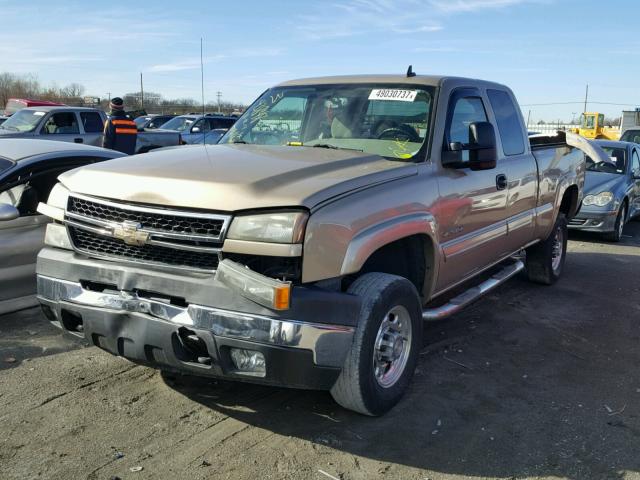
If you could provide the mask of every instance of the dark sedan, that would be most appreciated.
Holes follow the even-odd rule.
[[[581,209],[578,215],[570,221],[569,228],[603,233],[606,239],[617,242],[621,238],[625,223],[630,219],[640,214],[640,144],[620,141],[594,140],[610,158],[611,162],[595,161],[587,156],[586,165],[586,175],[583,200]]]

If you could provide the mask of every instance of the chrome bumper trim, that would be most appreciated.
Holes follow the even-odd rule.
[[[147,315],[180,325],[207,330],[217,336],[225,337],[282,347],[290,347],[311,350],[314,356],[314,362],[319,365],[341,367],[347,351],[351,344],[354,328],[346,326],[317,324],[288,320],[281,320],[260,315],[248,314],[193,304],[183,307],[168,304],[161,301],[138,296],[135,292],[120,291],[116,292],[98,292],[85,289],[79,283],[38,275],[37,280],[38,298],[56,302],[66,302],[78,305],[109,310],[124,313],[129,312]]]

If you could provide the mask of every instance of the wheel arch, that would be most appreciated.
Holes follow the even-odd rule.
[[[374,271],[402,276],[409,279],[424,298],[428,298],[433,291],[439,265],[437,244],[435,239],[436,223],[432,215],[428,214],[412,214],[395,218],[362,231],[353,238],[348,248],[342,264],[341,275],[351,277]]]
[[[570,185],[564,190],[561,201],[560,200],[559,212],[564,214],[568,220],[572,219],[578,213],[580,204],[579,203],[579,190],[577,185],[573,184]]]

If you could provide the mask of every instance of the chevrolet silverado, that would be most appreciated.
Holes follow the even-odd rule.
[[[533,283],[552,284],[561,276],[566,254],[567,224],[581,205],[586,155],[598,156],[584,139],[568,133],[530,139],[511,89],[494,82],[443,76],[407,75],[345,76],[290,81],[271,88],[261,95],[217,144],[167,150],[95,164],[63,174],[41,210],[52,217],[37,265],[38,297],[48,318],[56,325],[102,349],[141,364],[175,372],[292,387],[330,390],[338,404],[363,414],[380,415],[394,406],[408,387],[422,344],[423,322],[447,317],[523,269]]]

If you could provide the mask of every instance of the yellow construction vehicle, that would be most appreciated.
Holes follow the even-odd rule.
[[[582,116],[581,124],[580,128],[572,129],[572,132],[589,139],[601,139],[618,140],[620,137],[620,128],[608,127],[604,126],[604,114],[595,112],[584,112]]]

